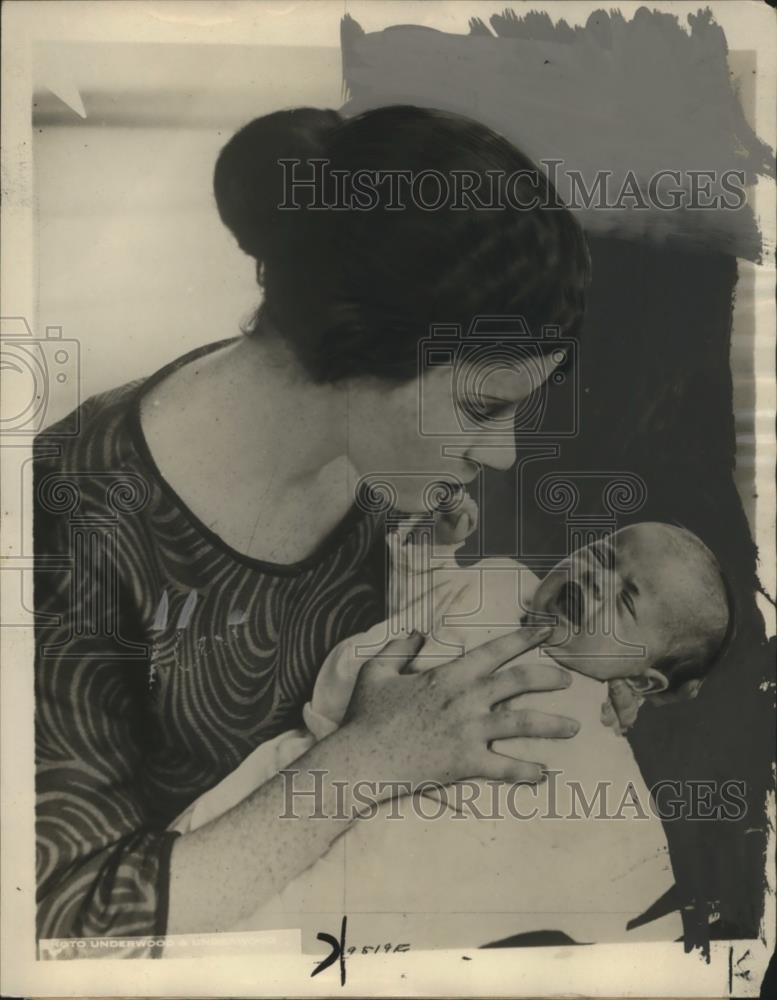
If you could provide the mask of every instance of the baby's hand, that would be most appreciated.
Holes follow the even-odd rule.
[[[640,707],[644,700],[627,684],[623,680],[616,678],[608,682],[608,700],[602,705],[601,718],[602,723],[622,736],[635,724]]]
[[[435,522],[433,531],[434,544],[447,546],[461,543],[475,531],[478,523],[478,504],[465,492],[460,502],[453,511],[444,513],[438,512],[435,516]]]

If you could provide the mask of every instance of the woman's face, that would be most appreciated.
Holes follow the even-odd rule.
[[[450,489],[470,483],[484,466],[506,470],[516,461],[514,422],[517,408],[555,365],[542,359],[542,379],[534,372],[498,366],[480,378],[453,378],[450,368],[430,368],[419,377],[402,384],[353,382],[348,389],[349,457],[364,486],[372,485],[375,499],[391,499],[391,506],[407,513],[423,512],[445,498]]]

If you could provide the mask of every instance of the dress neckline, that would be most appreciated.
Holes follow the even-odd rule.
[[[231,337],[194,349],[169,363],[141,382],[132,395],[129,406],[129,431],[136,451],[153,476],[162,491],[177,509],[181,511],[201,535],[216,549],[221,551],[235,561],[255,570],[279,576],[297,575],[314,567],[341,542],[357,523],[369,516],[355,501],[344,516],[319,543],[309,555],[292,563],[279,563],[252,557],[231,546],[212,530],[194,513],[164,476],[157,464],[146,439],[141,420],[141,404],[147,393],[169,375],[189,363],[238,341],[241,337]]]

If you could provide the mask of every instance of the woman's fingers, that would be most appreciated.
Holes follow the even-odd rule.
[[[546,663],[526,662],[512,665],[487,678],[486,689],[490,705],[495,705],[512,697],[534,691],[544,691],[564,689],[570,686],[572,678],[568,671],[554,664]]]
[[[576,735],[580,727],[575,719],[530,709],[512,709],[505,706],[499,706],[490,713],[485,722],[487,740],[521,737],[568,739]]]
[[[517,629],[504,635],[497,637],[469,652],[448,669],[457,671],[462,680],[472,681],[485,677],[497,670],[499,667],[536,646],[552,634],[552,628],[542,626]]]
[[[545,779],[545,772],[544,765],[538,762],[521,761],[487,750],[482,764],[483,778],[514,783],[528,783],[537,784]]]
[[[369,660],[366,666],[372,674],[379,672],[389,672],[393,674],[401,673],[403,669],[416,655],[420,650],[425,640],[424,636],[416,632],[413,632],[389,641],[380,652]]]

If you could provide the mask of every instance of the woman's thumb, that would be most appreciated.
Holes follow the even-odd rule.
[[[423,646],[425,639],[422,633],[415,631],[398,637],[389,641],[378,654],[371,659],[369,663],[371,671],[385,671],[395,674],[402,673],[404,669],[415,657]]]

